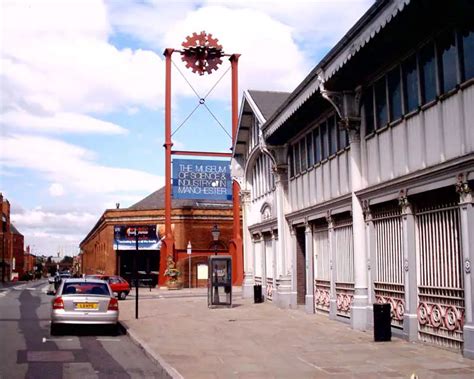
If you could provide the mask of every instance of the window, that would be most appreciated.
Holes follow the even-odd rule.
[[[328,133],[329,151],[329,155],[333,155],[336,154],[337,150],[337,136],[336,123],[336,119],[334,115],[333,117],[329,118],[328,121]]]
[[[324,122],[320,125],[321,145],[321,156],[322,160],[326,159],[328,157],[327,136],[328,138],[327,130],[327,126],[326,122]]]
[[[345,148],[349,145],[348,142],[348,137],[347,132],[345,128],[341,127],[336,123],[336,127],[338,134],[338,149],[341,150]]]
[[[321,160],[321,153],[320,134],[320,129],[318,128],[316,128],[313,132],[314,147],[314,151],[315,163],[319,163]]]
[[[390,121],[394,121],[400,119],[402,115],[402,106],[401,87],[400,70],[398,65],[396,68],[389,72],[387,77],[388,83],[389,98],[390,116]]]
[[[414,110],[419,106],[418,89],[418,78],[416,60],[416,56],[414,55],[408,59],[403,66],[404,96],[405,94],[405,112],[408,113]]]
[[[454,32],[450,31],[441,35],[437,42],[438,52],[440,59],[440,80],[441,88],[443,92],[447,92],[451,90],[456,87],[457,81],[457,56],[455,40],[455,36]]]
[[[435,99],[437,94],[436,81],[436,70],[434,48],[433,42],[429,44],[423,47],[420,51],[419,57],[420,61],[420,72],[421,90],[422,100],[424,104],[429,102]]]
[[[309,167],[314,165],[314,161],[313,142],[313,137],[311,133],[306,136],[307,150],[307,159],[308,165]]]
[[[467,80],[473,78],[474,78],[474,26],[471,26],[471,28],[466,28],[461,31],[462,44],[463,52],[463,80]]]
[[[369,87],[366,92],[364,96],[364,106],[365,114],[366,136],[374,131],[374,121],[373,100],[373,88]]]
[[[298,143],[294,145],[294,151],[295,169],[295,173],[296,175],[300,173],[301,169],[300,162],[300,154],[299,145]]]
[[[299,143],[300,147],[301,168],[301,171],[305,171],[307,168],[307,162],[306,143],[305,138],[302,138]]]
[[[387,104],[386,91],[385,76],[375,84],[375,93],[376,115],[376,128],[380,128],[386,125],[388,121]]]
[[[288,153],[289,153],[289,163],[290,173],[290,177],[294,177],[295,175],[295,171],[294,167],[295,163],[293,153],[293,147],[291,146]]]

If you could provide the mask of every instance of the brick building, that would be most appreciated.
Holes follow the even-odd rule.
[[[24,237],[12,223],[10,226],[12,237],[12,264],[11,268],[12,274],[11,279],[16,278],[20,279],[24,273],[25,256],[24,243]]]
[[[30,247],[31,246],[27,246],[24,253],[23,267],[23,271],[26,272],[31,272],[35,271],[35,268],[37,259],[35,255],[31,254]]]
[[[8,200],[3,197],[2,193],[0,193],[1,226],[0,229],[0,265],[2,280],[2,282],[10,280],[11,265],[13,254],[13,241],[11,229],[10,218],[10,204]]]
[[[81,256],[80,266],[83,274],[118,274],[131,280],[136,256],[140,277],[152,279],[154,283],[165,284],[164,272],[166,268],[166,257],[160,255],[159,247],[155,249],[141,250],[137,253],[133,250],[122,250],[115,245],[114,228],[120,226],[148,225],[156,227],[158,241],[162,238],[164,227],[164,187],[128,208],[107,209],[100,218],[96,224],[80,244]],[[173,258],[182,274],[180,278],[184,285],[188,285],[189,276],[187,246],[190,241],[192,246],[191,263],[191,275],[192,287],[206,285],[208,255],[217,254],[228,254],[228,248],[232,235],[232,201],[181,200],[175,199],[172,203],[172,227],[175,240],[175,249]],[[220,238],[214,242],[211,230],[216,224],[220,229]],[[236,260],[233,256],[233,278],[237,272],[242,271],[242,267],[236,267]]]

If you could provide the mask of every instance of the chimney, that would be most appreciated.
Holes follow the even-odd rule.
[[[119,209],[120,207],[120,203],[116,203],[116,209]]]

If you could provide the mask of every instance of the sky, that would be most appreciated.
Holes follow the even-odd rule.
[[[239,102],[246,89],[284,91],[291,92],[372,4],[374,0],[188,1],[141,0],[137,1],[105,0],[0,0],[0,191],[11,203],[11,220],[24,237],[34,254],[55,255],[76,255],[80,244],[107,208],[130,206],[164,185],[164,111],[165,65],[163,53],[165,48],[179,49],[187,36],[203,30],[217,38],[225,53],[239,53]],[[172,87],[172,124],[174,149],[231,152],[230,63],[226,59],[212,75],[198,76],[185,67],[178,54],[173,54]],[[198,96],[203,97],[215,86],[205,101],[212,115],[202,105],[183,123],[198,104]]]

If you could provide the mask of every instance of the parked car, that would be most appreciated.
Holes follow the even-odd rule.
[[[125,279],[120,276],[114,275],[108,276],[110,275],[102,275],[96,274],[98,275],[87,275],[86,278],[94,278],[104,280],[108,282],[113,292],[117,294],[117,297],[121,300],[125,300],[131,290],[130,285]]]
[[[92,325],[109,325],[115,328],[117,327],[119,312],[118,300],[114,296],[109,284],[105,281],[96,279],[73,278],[75,279],[63,279],[52,302],[51,317],[51,335],[56,335],[61,325],[73,324]]]

